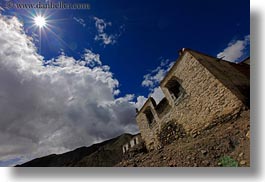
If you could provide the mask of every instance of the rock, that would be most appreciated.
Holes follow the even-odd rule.
[[[163,157],[163,160],[166,160],[167,158],[168,157]]]
[[[209,164],[211,163],[207,160],[203,161],[203,164],[207,166],[211,165]]]
[[[248,131],[246,135],[247,138],[250,139],[250,131]]]
[[[201,152],[203,155],[207,154],[207,151],[205,150],[201,150]]]
[[[239,157],[241,157],[245,154],[243,152],[239,154]]]
[[[176,162],[173,160],[172,159],[169,163],[170,168],[171,167],[175,167],[176,166]]]
[[[219,166],[222,166],[222,163],[220,162],[219,161],[217,165]]]
[[[243,159],[241,162],[240,160],[240,165],[245,165],[246,163],[245,159],[244,161]]]
[[[208,128],[210,125],[210,123],[206,123],[204,126],[204,128]]]

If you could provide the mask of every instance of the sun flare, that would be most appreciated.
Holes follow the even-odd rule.
[[[34,18],[34,22],[37,27],[42,28],[46,26],[47,22],[46,23],[46,18],[42,16],[37,16]]]

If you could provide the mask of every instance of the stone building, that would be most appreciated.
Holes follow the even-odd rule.
[[[127,152],[132,149],[138,145],[142,142],[142,139],[140,134],[135,135],[128,143],[127,143],[122,146],[123,154]]]
[[[179,58],[161,82],[160,86],[165,96],[158,104],[151,96],[138,112],[136,118],[142,137],[148,150],[155,149],[170,142],[169,140],[177,139],[189,135],[195,137],[202,130],[211,127],[220,122],[223,122],[235,118],[244,110],[249,109],[250,87],[250,58],[238,64],[236,64],[188,49],[181,49]]]

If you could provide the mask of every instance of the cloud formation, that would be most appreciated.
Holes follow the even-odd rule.
[[[217,54],[217,57],[231,62],[235,62],[242,61],[239,59],[241,59],[250,43],[250,35],[246,35],[243,40],[235,40],[231,41],[225,49],[221,52]]]
[[[5,11],[4,8],[3,9],[0,5],[0,12],[3,11]]]
[[[75,17],[72,18],[78,23],[84,27],[86,27],[86,23],[85,23],[84,19]]]
[[[118,88],[119,84],[118,80],[114,78],[109,66],[103,65],[100,59],[100,55],[96,54],[89,50],[85,50],[83,57],[77,60],[72,57],[67,56],[63,53],[56,58],[50,60],[46,60],[39,54],[31,38],[26,35],[23,29],[23,25],[14,17],[5,17],[0,14],[0,126],[0,162],[20,158],[23,162],[30,159],[53,153],[59,153],[74,149],[81,146],[87,146],[92,144],[118,135],[125,132],[131,132],[133,133],[138,131],[135,120],[135,107],[131,100],[133,99],[133,95],[126,95],[125,97],[115,98],[115,94],[119,93]]]
[[[141,109],[142,107],[149,97],[150,97],[154,98],[155,102],[156,100],[157,105],[165,96],[163,92],[159,86],[155,88],[150,92],[150,94],[148,96],[148,97],[142,96],[138,96],[136,99],[135,106],[137,109]]]
[[[116,40],[118,36],[116,35],[110,35],[106,33],[106,31],[107,27],[111,27],[112,25],[112,23],[111,22],[107,22],[104,20],[97,17],[94,17],[95,23],[96,28],[98,33],[95,37],[96,42],[97,41],[101,41],[104,45],[108,45],[110,44],[112,45],[116,43]]]
[[[100,59],[100,55],[98,54],[93,53],[91,50],[86,49],[85,51],[84,58],[85,61],[83,63],[87,64],[88,66],[93,67],[97,65],[97,66],[101,66],[102,64],[101,60]]]
[[[159,85],[160,82],[165,76],[168,71],[173,66],[174,62],[170,62],[167,58],[166,60],[161,60],[161,62],[159,66],[155,69],[153,70],[149,73],[143,76],[144,78],[144,80],[142,82],[142,86],[150,88],[152,90]]]
[[[149,73],[143,76],[142,86],[145,87],[147,87],[149,89],[150,93],[148,96],[149,97],[153,97],[157,104],[165,97],[164,94],[159,86],[160,82],[165,76],[169,70],[170,70],[174,63],[174,61],[172,62],[171,63],[169,59],[163,60],[165,59],[162,59],[160,65]],[[148,98],[144,96],[138,96],[137,99],[136,104],[136,108],[141,109],[141,108],[144,104]]]

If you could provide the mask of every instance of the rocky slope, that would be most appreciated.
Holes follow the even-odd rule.
[[[162,167],[160,166],[169,167],[197,167],[220,166],[250,166],[250,137],[249,133],[250,127],[250,122],[249,111],[244,111],[237,119],[231,120],[217,125],[212,128],[207,129],[199,133],[198,135],[188,136],[179,139],[170,144],[165,146],[161,149],[152,151],[148,153],[135,153],[126,156],[131,156],[125,159],[116,166],[131,167]]]
[[[15,167],[102,167],[102,166],[106,167],[110,167],[115,165],[121,161],[122,157],[122,146],[130,140],[134,135],[128,134],[124,134],[120,136],[106,141],[101,143],[95,144],[89,147],[82,147],[72,151],[58,155],[54,154],[47,156],[35,159],[21,165]]]

